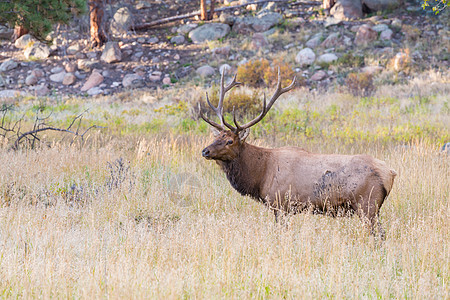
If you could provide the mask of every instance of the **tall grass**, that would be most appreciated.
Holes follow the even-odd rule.
[[[368,153],[384,160],[399,173],[390,196],[381,209],[381,219],[387,234],[384,244],[377,245],[358,218],[331,218],[306,214],[293,216],[288,227],[275,224],[273,216],[264,206],[234,191],[220,170],[213,162],[201,159],[200,151],[210,140],[209,135],[196,130],[182,134],[170,128],[164,134],[138,133],[110,133],[94,134],[82,145],[56,142],[49,146],[11,152],[4,146],[0,151],[0,298],[316,298],[392,298],[445,299],[449,297],[450,261],[450,171],[449,156],[439,152],[437,139],[426,137],[407,144],[393,140],[353,141],[341,143],[336,138],[325,135],[316,138],[298,134],[287,135],[273,127],[269,133],[259,132],[251,142],[264,146],[297,145],[319,152]],[[432,118],[449,120],[441,109],[436,118],[429,109],[418,115],[417,122]],[[367,119],[353,119],[355,126],[368,129]],[[374,123],[384,116],[373,114]],[[424,103],[429,108],[437,103]],[[328,106],[338,103],[331,100]],[[448,123],[442,130],[448,130]]]

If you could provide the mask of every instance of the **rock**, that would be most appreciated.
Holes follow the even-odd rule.
[[[155,82],[157,82],[161,80],[162,72],[158,71],[155,71],[151,73],[149,77],[150,81]]]
[[[357,19],[362,17],[363,16],[362,7],[361,1],[355,0],[338,0],[336,4],[330,9],[330,13],[335,19],[342,20]]]
[[[158,43],[159,39],[157,37],[153,37],[148,39],[148,43],[153,44]]]
[[[335,18],[332,16],[327,18],[326,18],[324,22],[325,29],[326,28],[327,28],[331,26],[338,25],[342,23],[342,20],[340,19]]]
[[[34,90],[34,94],[37,96],[44,96],[48,94],[49,92],[49,90],[46,84],[42,84],[40,85],[35,87]]]
[[[35,75],[31,74],[27,76],[25,80],[25,84],[28,85],[34,85],[38,82],[38,78]]]
[[[37,77],[38,78],[40,78],[44,76],[45,74],[43,70],[41,69],[34,69],[31,71],[31,75],[33,75]]]
[[[134,18],[130,10],[126,7],[121,7],[123,8],[118,9],[114,15],[110,25],[110,29],[111,33],[115,36],[122,36],[123,34],[127,34],[129,30],[133,27],[134,27]]]
[[[95,96],[101,94],[103,94],[103,90],[99,87],[94,87],[90,89],[87,92],[88,95],[91,96]]]
[[[50,48],[45,44],[39,42],[35,42],[32,46],[25,49],[24,56],[28,59],[45,59],[49,57],[50,55]]]
[[[340,40],[339,39],[339,33],[332,33],[322,42],[321,46],[327,48],[329,48],[337,46],[340,44],[342,44]]]
[[[82,87],[81,90],[83,92],[87,91],[92,88],[102,83],[104,79],[102,75],[100,73],[96,72],[92,72],[90,76],[89,76],[87,80]]]
[[[316,56],[313,50],[309,48],[305,48],[298,52],[298,53],[295,59],[296,62],[301,66],[307,66],[313,64],[315,60]]]
[[[218,23],[208,23],[210,24],[205,24],[189,32],[189,38],[196,44],[211,40],[216,40],[225,36],[230,32],[230,26],[226,24]]]
[[[0,72],[5,72],[9,71],[18,67],[18,63],[16,62],[12,59],[9,59],[5,61],[0,65]]]
[[[75,44],[70,45],[67,49],[67,54],[70,55],[74,55],[79,52],[81,51],[81,47],[80,44],[77,43]]]
[[[214,48],[211,50],[213,54],[217,55],[221,55],[228,56],[230,54],[231,48],[230,46],[223,46],[225,47],[220,47]]]
[[[401,30],[402,26],[403,25],[401,20],[397,18],[396,18],[394,19],[393,19],[391,23],[391,27],[395,29],[397,31]]]
[[[77,65],[78,69],[85,71],[89,71],[93,69],[93,68],[97,66],[98,62],[99,61],[93,61],[86,59],[82,59],[77,61]]]
[[[107,42],[100,58],[100,60],[105,62],[108,63],[120,62],[122,59],[122,55],[121,51],[117,42]]]
[[[204,65],[206,66],[199,67],[196,71],[196,73],[200,75],[202,77],[206,77],[213,76],[215,73],[215,69],[208,65]]]
[[[72,62],[69,62],[65,64],[65,71],[69,73],[73,73],[77,70],[77,66],[76,64]]]
[[[327,77],[327,73],[325,71],[321,70],[318,71],[314,74],[313,75],[311,78],[312,81],[320,81]]]
[[[185,43],[185,39],[184,36],[178,35],[173,37],[172,37],[170,41],[171,43],[176,44],[183,44]]]
[[[392,10],[398,7],[399,7],[402,2],[401,0],[362,0],[362,5],[366,6],[366,10],[367,9],[372,12],[377,11],[388,10]]]
[[[318,57],[317,62],[320,63],[331,63],[337,60],[338,58],[335,54],[331,53],[327,53]]]
[[[62,84],[66,86],[71,85],[75,83],[76,79],[75,75],[71,73],[67,73],[64,77],[63,82],[62,80]]]
[[[171,84],[171,80],[170,77],[166,77],[162,79],[164,80],[161,82],[165,85],[170,85]]]
[[[14,32],[14,30],[2,25],[0,25],[0,39],[5,39],[9,40],[11,39]]]
[[[220,22],[226,24],[230,25],[231,26],[235,23],[236,17],[232,15],[225,13],[221,13],[219,19]]]
[[[229,74],[227,73],[231,72],[232,67],[230,65],[226,64],[222,64],[219,68],[220,75],[221,74]]]
[[[91,51],[87,53],[86,54],[87,58],[92,59],[97,59],[98,55],[96,51]]]
[[[306,46],[310,48],[315,48],[320,45],[322,38],[322,33],[319,33],[315,35],[310,39],[306,42]]]
[[[182,35],[188,34],[189,32],[198,27],[198,24],[194,23],[189,23],[191,24],[186,24],[182,26],[177,29],[177,33],[181,34]]]
[[[151,8],[151,3],[150,3],[146,1],[138,1],[140,2],[136,3],[136,9],[140,10],[144,9]]]
[[[126,88],[136,88],[144,86],[144,84],[143,77],[137,74],[129,74],[125,75],[122,81],[122,85]]]
[[[383,31],[382,31],[380,35],[380,39],[383,40],[391,40],[393,35],[393,31],[391,29],[387,29]]]
[[[378,33],[372,29],[369,25],[365,24],[359,27],[354,41],[356,45],[362,45],[366,46],[370,43],[376,40],[378,36]]]
[[[389,29],[388,25],[384,24],[378,24],[374,26],[373,25],[372,29],[377,32],[381,32],[385,30]]]
[[[66,72],[65,71],[61,71],[60,73],[53,74],[49,76],[49,78],[51,81],[59,83],[63,81],[64,77],[66,74]]]
[[[283,18],[281,14],[277,13],[270,12],[266,13],[260,14],[254,17],[245,17],[236,19],[233,25],[233,32],[241,34],[247,34],[253,32],[264,32],[268,30],[274,26],[282,22]]]
[[[380,66],[366,66],[361,69],[361,72],[371,75],[374,75],[380,73],[384,68]]]
[[[26,95],[24,94],[26,93],[22,92],[19,90],[5,89],[7,90],[1,90],[0,93],[0,98],[10,98],[12,99],[18,97]]]
[[[55,66],[57,67],[54,67],[49,71],[53,74],[59,73],[65,70],[64,69],[64,68],[60,66]]]
[[[263,34],[261,33],[254,33],[252,37],[252,45],[253,49],[257,50],[261,48],[265,47],[269,44],[268,41],[267,37]]]
[[[34,43],[38,41],[37,40],[29,34],[25,34],[16,40],[14,44],[16,48],[23,49],[24,49],[30,46]]]

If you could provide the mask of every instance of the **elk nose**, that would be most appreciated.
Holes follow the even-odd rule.
[[[210,153],[210,150],[208,148],[204,148],[206,149],[203,149],[202,154],[203,157],[209,157]]]

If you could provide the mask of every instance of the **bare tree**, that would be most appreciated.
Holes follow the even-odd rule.
[[[215,0],[211,0],[210,11],[208,15],[207,6],[206,0],[200,0],[200,15],[201,13],[200,19],[203,20],[210,20],[213,18],[214,12],[214,8]]]

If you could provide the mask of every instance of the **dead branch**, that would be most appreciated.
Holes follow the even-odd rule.
[[[143,30],[148,29],[155,26],[160,25],[167,23],[184,19],[192,18],[196,16],[201,16],[201,11],[197,11],[195,12],[189,13],[187,14],[169,17],[157,20],[151,22],[138,25],[137,25],[133,28],[136,30]],[[220,12],[230,10],[238,9],[242,7],[254,4],[262,4],[268,2],[289,2],[289,0],[256,0],[258,1],[254,1],[243,4],[233,6],[225,7],[214,9],[214,12]]]

